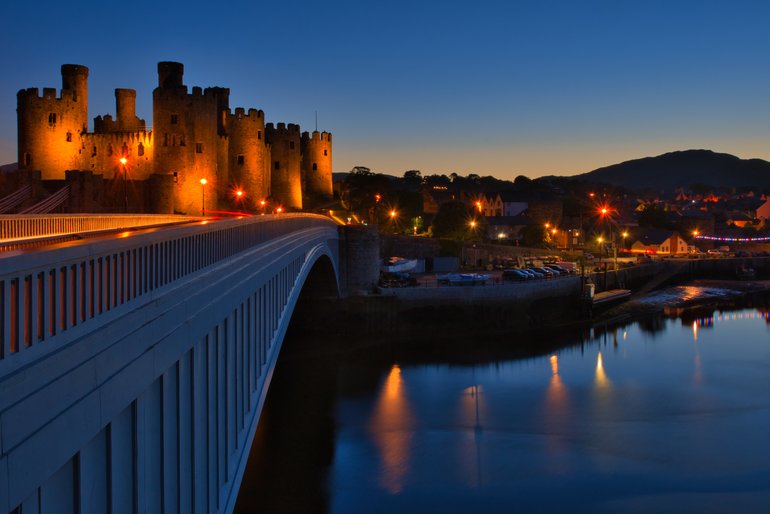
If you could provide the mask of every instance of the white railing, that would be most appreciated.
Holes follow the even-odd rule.
[[[304,214],[283,214],[279,216],[265,216],[198,223],[133,234],[128,233],[55,248],[28,252],[15,252],[0,259],[0,377],[22,365],[33,360],[76,337],[83,330],[114,318],[123,307],[135,306],[161,288],[256,245],[303,229],[337,227],[328,217]]]
[[[200,218],[175,215],[168,215],[122,214],[118,215],[92,214],[79,214],[27,215],[0,215],[0,243],[4,242],[51,236],[127,228],[131,228],[189,221]]]

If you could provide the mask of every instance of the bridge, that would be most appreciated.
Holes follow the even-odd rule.
[[[59,242],[56,238],[40,245],[0,252],[0,513],[93,513],[232,512],[252,440],[284,336],[300,293],[312,288],[327,296],[364,286],[376,265],[377,249],[357,232],[318,215],[281,215],[222,220],[176,220],[176,225],[147,228],[148,219],[131,230],[110,230],[84,240]],[[34,236],[54,238],[73,231],[72,227],[52,224],[53,228],[36,232]]]

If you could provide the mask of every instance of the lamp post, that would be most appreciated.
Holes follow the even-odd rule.
[[[127,191],[127,172],[126,168],[127,158],[124,156],[119,159],[123,169],[123,175],[124,209],[124,213],[127,213],[128,208]]]
[[[203,178],[200,179],[202,198],[202,216],[205,217],[205,186],[207,183],[207,179]]]

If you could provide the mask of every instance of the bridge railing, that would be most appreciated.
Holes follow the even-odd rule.
[[[59,247],[31,252],[18,252],[0,258],[0,377],[72,340],[93,327],[95,321],[106,323],[128,308],[134,308],[174,282],[254,246],[303,229],[327,227],[335,225],[328,217],[303,214],[283,214],[279,216],[263,216],[210,222],[206,221],[182,226],[136,232],[89,240],[88,244],[66,244]]]
[[[57,235],[146,226],[191,221],[199,218],[176,215],[145,215],[141,214],[119,215],[68,214],[64,215],[17,214],[0,216],[0,242],[23,239],[36,238]]]

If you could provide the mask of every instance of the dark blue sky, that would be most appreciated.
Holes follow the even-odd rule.
[[[223,86],[231,89],[231,105],[264,109],[268,121],[294,122],[312,130],[317,109],[320,129],[335,133],[335,170],[346,171],[357,164],[395,175],[414,168],[426,173],[479,173],[511,178],[517,175],[574,174],[615,162],[687,148],[704,148],[770,160],[770,6],[760,1],[468,1],[310,2],[206,2],[16,1],[3,5],[0,38],[3,47],[0,93],[0,163],[16,161],[16,91],[28,87],[60,87],[59,66],[65,62],[89,66],[90,117],[114,112],[114,87],[137,88],[138,114],[151,124],[151,98],[158,60],[183,61],[187,86]]]

